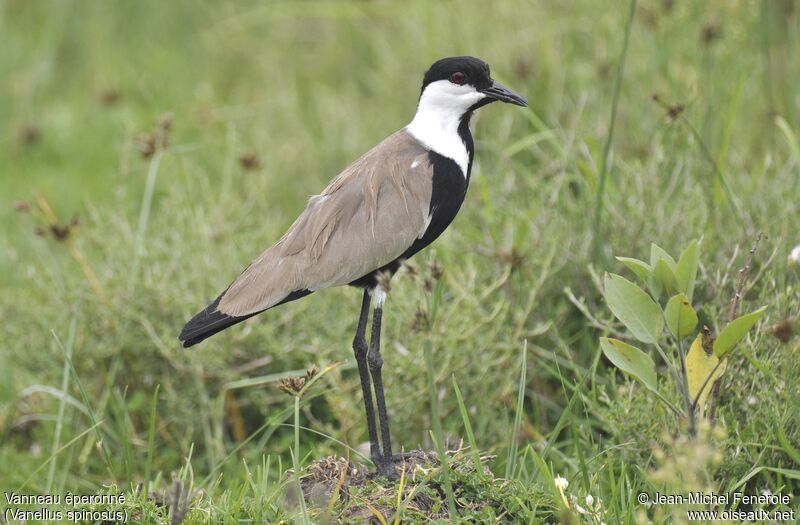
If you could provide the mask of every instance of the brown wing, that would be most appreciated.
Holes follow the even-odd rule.
[[[322,193],[311,198],[306,209],[277,243],[265,251],[241,274],[219,300],[218,310],[226,315],[241,316],[264,310],[280,302],[293,292],[326,288],[349,283],[396,259],[423,233],[427,223],[432,189],[432,175],[427,150],[406,132],[401,130],[389,137],[352,164],[333,180]]]

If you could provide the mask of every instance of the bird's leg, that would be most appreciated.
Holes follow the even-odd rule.
[[[380,353],[380,338],[382,315],[382,301],[378,300],[373,315],[372,331],[369,352],[367,357],[375,391],[379,421],[381,429],[381,437],[383,454],[376,466],[379,474],[392,479],[398,478],[394,465],[392,455],[390,433],[385,402],[381,371],[383,363]],[[385,293],[381,289],[380,293]]]
[[[379,448],[370,380],[370,374],[367,361],[368,347],[365,336],[369,313],[371,298],[368,289],[365,289],[356,334],[353,341],[353,348],[359,371],[360,379],[364,401],[370,444],[371,458],[376,465],[380,464],[381,456],[381,452]]]

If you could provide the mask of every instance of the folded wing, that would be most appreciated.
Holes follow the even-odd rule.
[[[306,209],[277,243],[259,256],[231,285],[219,298],[217,311],[225,315],[235,317],[252,315],[283,302],[291,295],[349,283],[395,260],[423,234],[429,217],[432,180],[427,150],[405,131],[399,131],[389,137],[352,164],[331,182],[322,193],[311,198]]]

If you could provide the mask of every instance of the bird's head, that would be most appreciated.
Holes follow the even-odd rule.
[[[442,58],[432,65],[424,75],[419,103],[420,107],[441,112],[456,113],[459,117],[494,101],[500,101],[521,106],[528,106],[525,98],[491,79],[489,64],[477,58],[468,56]]]

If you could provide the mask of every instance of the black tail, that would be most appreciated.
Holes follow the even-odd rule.
[[[194,316],[183,328],[179,336],[179,340],[183,341],[183,346],[187,348],[199,343],[207,338],[260,312],[258,312],[244,316],[230,316],[219,311],[217,308],[220,301],[225,292],[223,292],[208,306],[203,310]]]
[[[218,310],[218,306],[221,299],[225,292],[223,292],[208,306],[203,310],[194,316],[184,327],[179,336],[179,340],[183,342],[183,347],[187,348],[197,344],[217,333],[227,328],[243,321],[266,310],[266,309],[242,316],[231,316],[223,313]],[[313,292],[307,290],[300,290],[291,293],[281,301],[270,308],[298,299]]]

